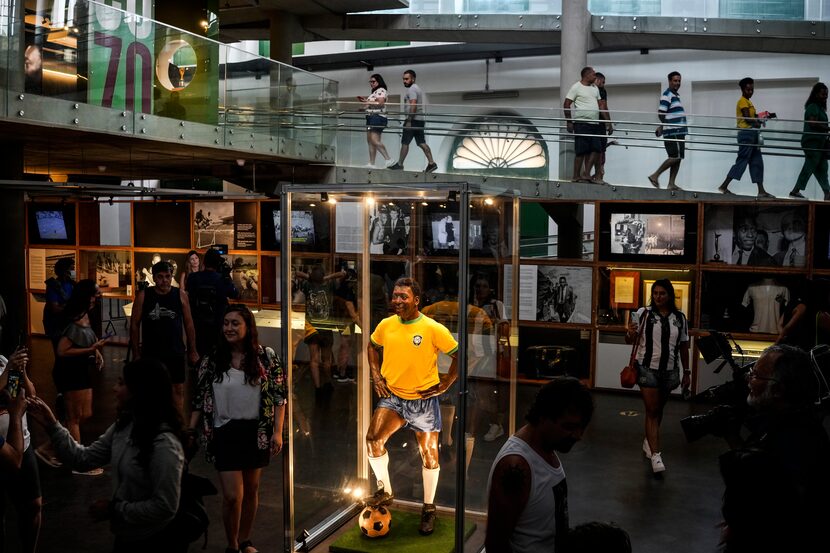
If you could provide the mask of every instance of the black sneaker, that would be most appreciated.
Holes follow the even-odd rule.
[[[402,170],[403,168],[403,166],[399,163],[397,162],[392,165],[388,166],[387,169],[392,170]]]
[[[348,377],[344,374],[336,374],[332,377],[335,382],[342,383],[349,382],[349,381]]]
[[[433,534],[436,517],[436,508],[434,504],[424,504],[422,510],[421,521],[419,529],[419,534],[426,536]]]
[[[374,494],[363,499],[365,506],[371,507],[388,506],[392,504],[394,497],[391,493],[387,493],[383,488],[379,488]]]
[[[438,167],[436,163],[429,163],[425,169],[425,172],[428,173],[436,171]]]

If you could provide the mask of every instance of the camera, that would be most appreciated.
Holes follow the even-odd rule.
[[[707,435],[723,436],[732,430],[739,428],[745,419],[748,407],[747,398],[749,391],[746,375],[755,362],[740,366],[734,359],[732,353],[733,347],[739,354],[743,353],[740,347],[730,335],[710,330],[709,336],[698,339],[698,347],[706,362],[710,363],[722,357],[722,362],[713,372],[718,373],[728,364],[732,371],[732,380],[712,387],[692,397],[692,401],[716,405],[708,412],[701,415],[693,415],[680,420],[680,424],[687,441],[691,443]]]

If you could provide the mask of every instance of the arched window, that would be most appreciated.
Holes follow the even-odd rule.
[[[451,165],[454,170],[501,174],[506,175],[543,176],[547,174],[548,160],[547,146],[535,127],[525,120],[503,115],[491,115],[469,123],[455,142],[451,157]]]

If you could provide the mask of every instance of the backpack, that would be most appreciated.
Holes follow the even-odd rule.
[[[175,516],[165,531],[177,540],[188,544],[194,542],[204,535],[204,541],[202,549],[206,548],[208,537],[209,516],[204,504],[204,496],[215,495],[219,492],[209,479],[194,475],[185,469],[182,476],[179,506]]]

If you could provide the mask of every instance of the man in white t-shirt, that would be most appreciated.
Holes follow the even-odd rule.
[[[592,416],[594,408],[592,397],[586,387],[574,378],[568,377],[554,380],[541,387],[526,417],[527,423],[508,439],[496,457],[488,480],[488,513],[485,542],[486,550],[496,552],[549,553],[562,550],[557,546],[567,534],[569,527],[566,477],[557,452],[566,453],[579,441]]]
[[[596,74],[592,67],[584,67],[581,72],[581,80],[573,84],[567,94],[563,106],[568,132],[575,134],[575,154],[573,176],[573,180],[580,182],[593,182],[590,175],[591,168],[596,164],[603,149],[603,139],[605,135],[605,126],[599,119],[608,119],[607,104],[601,97],[599,89],[594,85]]]

